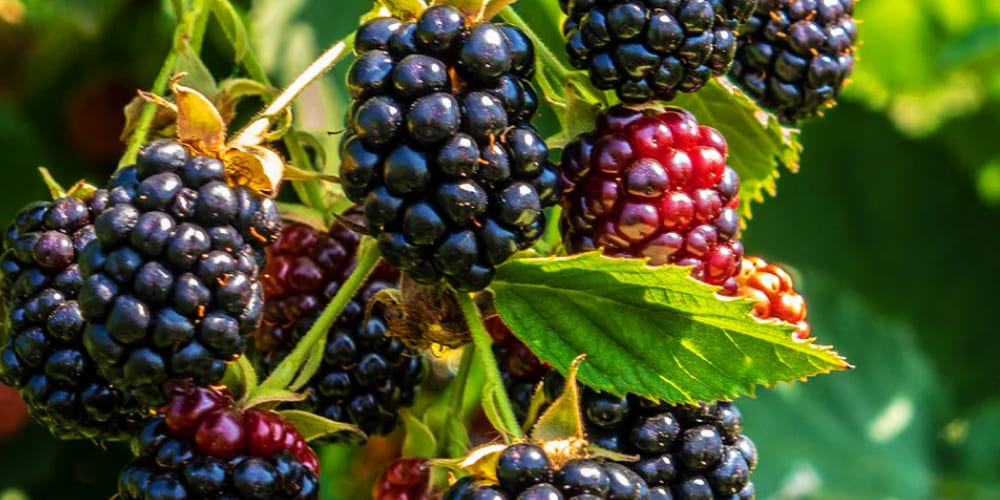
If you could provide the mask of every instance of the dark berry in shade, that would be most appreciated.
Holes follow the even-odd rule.
[[[485,321],[485,325],[493,340],[493,353],[498,362],[505,389],[510,397],[511,403],[516,417],[520,420],[526,419],[534,395],[539,384],[550,367],[540,361],[535,354],[531,352],[525,344],[515,336],[499,316],[490,316]]]
[[[135,166],[124,167],[111,182],[107,210],[94,220],[95,238],[83,252],[81,271],[82,284],[78,303],[88,326],[83,335],[84,344],[101,375],[120,388],[131,390],[142,405],[157,406],[166,403],[171,386],[189,383],[208,385],[219,383],[229,363],[244,353],[245,338],[259,326],[264,308],[263,285],[259,280],[259,269],[264,263],[264,249],[276,239],[282,224],[275,202],[243,187],[228,186],[224,167],[219,160],[192,154],[177,142],[162,140],[145,145]]]
[[[416,392],[427,371],[425,361],[419,352],[405,347],[400,339],[389,336],[384,309],[374,307],[366,319],[366,307],[379,291],[397,287],[400,272],[381,262],[358,293],[348,304],[328,332],[325,354],[317,372],[308,383],[309,398],[297,404],[298,408],[316,413],[334,420],[354,423],[371,436],[391,432],[399,422],[398,411],[413,404]],[[355,268],[360,235],[339,221],[325,232],[300,223],[286,225],[276,243],[268,251],[268,262],[262,274],[266,299],[263,325],[255,336],[257,353],[267,372],[273,369],[294,347],[296,342],[306,334],[321,312]],[[361,223],[361,209],[356,206],[341,216],[343,220]],[[353,434],[344,433],[331,436],[330,441],[353,439]]]
[[[275,413],[258,409],[240,410],[227,393],[205,388],[178,389],[161,414],[144,421],[136,430],[130,442],[134,460],[126,466],[119,478],[118,496],[124,500],[141,500],[166,498],[196,500],[237,499],[310,500],[319,499],[318,464],[317,456],[294,427]]]
[[[539,102],[530,82],[534,69],[534,49],[528,37],[514,26],[487,22],[471,23],[458,10],[446,5],[433,5],[411,23],[382,17],[366,22],[355,36],[363,42],[354,46],[358,58],[348,73],[348,87],[354,100],[341,147],[341,180],[348,198],[363,206],[365,228],[376,240],[386,261],[425,285],[444,280],[459,290],[474,291],[487,287],[497,266],[517,251],[531,247],[546,227],[543,209],[557,203],[560,181],[543,140],[530,123]],[[498,231],[511,236],[498,242]]]
[[[775,113],[783,123],[794,125],[801,120],[821,114],[824,109],[832,107],[853,71],[855,50],[858,40],[856,22],[853,18],[855,0],[796,1],[792,0],[760,0],[759,6],[751,19],[741,27],[732,72],[732,79],[748,94],[764,107]]]
[[[96,369],[99,359],[120,356],[118,349],[97,347],[100,357],[88,353],[88,326],[78,297],[85,284],[80,268],[110,261],[120,279],[131,279],[141,258],[137,254],[120,252],[113,255],[87,258],[84,248],[95,239],[94,219],[104,212],[109,201],[109,191],[98,190],[84,197],[68,196],[51,201],[33,203],[20,211],[5,233],[0,261],[0,294],[6,327],[0,337],[0,381],[19,390],[33,417],[60,439],[88,439],[110,441],[125,439],[132,423],[140,417],[141,409],[131,392],[115,386]],[[123,318],[137,311],[123,303],[116,316]],[[103,328],[93,342],[114,342]],[[114,281],[100,283],[102,292],[118,289]],[[125,334],[116,324],[116,334]]]
[[[594,85],[603,90],[613,90],[624,103],[639,104],[656,99],[671,100],[680,92],[695,92],[712,78],[726,74],[732,66],[736,50],[736,28],[750,18],[759,0],[610,0],[601,2],[589,1],[559,2],[567,17],[563,26],[569,60],[575,68],[587,70]]]
[[[728,147],[722,135],[713,128],[699,124],[693,115],[679,108],[669,108],[658,115],[617,106],[604,112],[598,119],[597,130],[581,135],[564,149],[560,167],[565,187],[561,226],[565,245],[571,254],[602,248],[605,255],[648,259],[650,266],[669,264],[692,266],[692,276],[708,284],[720,286],[728,293],[735,293],[743,251],[738,232],[739,181],[735,171],[727,165]]]

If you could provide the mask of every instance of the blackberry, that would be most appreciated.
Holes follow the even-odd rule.
[[[265,296],[265,306],[261,328],[255,333],[256,349],[267,354],[276,354],[280,358],[293,348],[292,331],[298,321],[321,309],[333,298],[340,286],[356,268],[355,254],[362,236],[338,221],[325,233],[303,223],[293,223],[284,226],[276,242],[267,249],[267,262],[261,273]],[[384,264],[379,264],[360,292],[358,299],[349,303],[339,321],[344,324],[360,321],[367,303],[375,293],[383,289],[397,287],[399,272]],[[354,208],[343,214],[342,218],[355,223],[363,222],[360,208]]]
[[[751,256],[744,259],[738,278],[739,288],[736,295],[747,296],[755,301],[753,314],[762,319],[774,318],[796,325],[795,338],[806,341],[810,336],[810,327],[806,319],[806,305],[802,296],[795,291],[791,276],[779,266],[770,264],[758,257]]]
[[[497,265],[537,240],[546,225],[542,209],[557,203],[558,179],[543,139],[530,123],[539,102],[529,81],[533,71],[534,50],[528,38],[514,26],[484,22],[468,26],[463,14],[446,5],[431,6],[414,23],[388,18],[373,19],[359,29],[355,47],[358,58],[348,73],[348,87],[354,102],[348,117],[348,129],[341,144],[341,182],[349,199],[363,205],[366,230],[376,239],[384,259],[425,285],[445,280],[458,290],[473,291],[487,286]]]
[[[736,28],[749,19],[757,4],[757,0],[566,0],[560,0],[561,9],[568,16],[563,26],[569,60],[574,67],[588,70],[593,85],[603,90],[614,89],[622,102],[638,104],[656,99],[672,100],[678,92],[694,92],[706,84],[710,78],[728,73],[737,50]]]
[[[430,475],[431,469],[427,459],[423,458],[399,458],[392,462],[388,467],[378,478],[373,486],[372,495],[372,500],[430,500]]]
[[[374,307],[366,319],[366,306],[378,292],[398,285],[399,272],[383,263],[379,265],[329,330],[324,357],[319,369],[305,388],[310,390],[308,398],[296,404],[299,409],[316,413],[336,421],[354,423],[369,435],[387,434],[398,424],[398,409],[412,405],[417,388],[427,372],[426,364],[419,352],[405,346],[399,338],[389,336],[384,309]],[[293,224],[283,231],[278,243],[273,248],[264,275],[267,299],[265,327],[258,336],[258,348],[264,348],[266,372],[274,368],[308,331],[326,304],[355,266],[359,237],[339,223],[326,234],[303,225]],[[354,434],[345,433],[332,436],[331,440],[352,439]],[[345,215],[349,219],[358,216],[355,210]]]
[[[123,500],[216,499],[319,499],[318,462],[315,454],[295,428],[275,414],[257,409],[239,410],[228,395],[211,389],[196,388],[186,390],[175,395],[163,414],[149,419],[136,432],[131,441],[131,448],[136,458],[124,470],[119,478],[118,494]]]
[[[741,29],[732,78],[745,92],[776,114],[782,122],[792,125],[803,119],[818,115],[827,107],[832,107],[853,70],[857,30],[853,16],[855,0],[760,0],[760,5],[753,17]]]
[[[493,353],[498,362],[505,389],[509,396],[516,417],[522,421],[527,417],[531,402],[538,386],[545,374],[550,368],[548,364],[540,361],[537,357],[523,342],[518,339],[504,322],[497,316],[490,316],[485,321],[485,327],[493,339]]]
[[[442,500],[559,500],[565,498],[584,500],[651,500],[664,497],[652,496],[648,485],[637,473],[620,464],[608,461],[577,458],[567,460],[556,468],[543,448],[535,444],[520,443],[509,446],[501,452],[496,467],[497,485],[470,477],[458,481],[444,493]]]
[[[87,325],[81,338],[102,375],[117,386],[134,391],[140,402],[152,406],[166,403],[168,386],[191,380],[196,386],[219,383],[228,364],[244,352],[244,337],[258,328],[263,310],[263,287],[257,278],[265,257],[264,248],[277,238],[281,223],[276,204],[246,188],[228,186],[224,165],[214,158],[192,155],[178,142],[160,140],[143,147],[136,165],[120,170],[109,193],[108,208],[94,220],[96,238],[80,255],[83,283],[78,301]]]
[[[757,453],[752,441],[742,434],[742,418],[737,406],[727,402],[692,405],[663,405],[633,396],[619,397],[596,391],[584,386],[582,393],[582,412],[588,439],[592,444],[616,452],[640,457],[638,461],[621,463],[640,476],[651,487],[652,498],[671,498],[681,500],[708,499],[745,500],[754,498],[754,488],[748,477],[757,464]],[[552,373],[546,380],[547,396],[554,397],[563,381],[557,373]]]
[[[582,135],[564,149],[560,166],[567,188],[563,201],[564,215],[561,226],[566,247],[572,253],[602,248],[608,256],[647,258],[650,265],[671,264],[693,266],[692,276],[711,285],[718,285],[733,292],[744,248],[738,238],[739,228],[738,205],[739,180],[735,171],[726,164],[728,149],[725,139],[717,130],[698,124],[693,115],[679,108],[670,108],[658,115],[615,106],[599,116],[596,131]]]
[[[138,405],[130,393],[115,386],[98,372],[95,361],[84,348],[85,317],[78,299],[84,284],[79,261],[85,247],[95,239],[94,219],[105,210],[108,200],[108,191],[98,190],[85,200],[69,196],[49,202],[38,202],[27,206],[19,213],[5,234],[1,260],[4,319],[6,334],[0,343],[0,381],[19,389],[33,416],[61,439],[98,439],[112,441],[126,438],[128,425],[137,415]]]

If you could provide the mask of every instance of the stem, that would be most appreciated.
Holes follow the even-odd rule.
[[[285,389],[293,380],[305,364],[316,343],[325,341],[329,330],[348,304],[357,293],[379,261],[380,255],[376,245],[367,237],[359,249],[357,266],[338,291],[306,334],[296,345],[294,350],[278,365],[274,371],[260,386],[257,392]],[[312,373],[302,373],[300,377],[312,377]]]
[[[470,372],[475,350],[470,347],[466,347],[463,351],[458,371],[451,387],[452,391],[449,398],[448,419],[457,418],[461,422],[464,418],[463,408],[468,376]],[[451,438],[451,432],[452,426],[446,423],[441,431],[441,436],[438,442],[438,449],[436,455],[441,458],[446,455],[448,450],[448,444]]]
[[[179,16],[170,50],[164,59],[163,63],[150,91],[152,94],[161,95],[165,93],[174,69],[180,49],[184,44],[188,44],[195,53],[199,52],[207,22],[207,18],[211,10],[206,4],[210,0],[193,0],[192,5]],[[138,123],[127,145],[126,151],[121,160],[119,166],[129,165],[135,163],[139,149],[147,140],[150,128],[158,106],[154,103],[146,103],[143,107]]]
[[[563,64],[540,38],[520,16],[510,7],[506,7],[500,13],[501,18],[505,21],[517,27],[527,35],[532,42],[544,64],[548,66],[556,75],[559,79],[565,81],[570,79],[571,75],[571,71]]]
[[[522,437],[522,432],[515,416],[508,396],[504,388],[501,375],[495,358],[492,351],[492,341],[484,326],[478,310],[469,293],[457,292],[457,299],[472,335],[473,343],[482,360],[487,382],[491,381],[497,389],[496,394],[496,401],[503,425],[516,438]]]

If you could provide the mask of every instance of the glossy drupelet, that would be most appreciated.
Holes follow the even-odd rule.
[[[603,90],[615,90],[622,102],[638,104],[655,99],[672,100],[678,92],[695,92],[713,77],[722,75],[729,71],[737,50],[736,27],[748,20],[758,0],[560,0],[560,5],[568,17],[563,26],[568,56],[574,67],[587,70],[594,85]]]
[[[377,240],[384,259],[426,285],[443,279],[459,290],[480,290],[489,283],[497,266],[513,254],[532,245],[546,228],[542,209],[558,202],[558,178],[541,135],[529,124],[539,101],[529,81],[533,72],[534,50],[527,36],[512,26],[485,22],[472,24],[452,6],[436,5],[426,9],[414,23],[379,17],[366,23],[357,31],[355,48],[358,58],[348,73],[348,85],[353,101],[348,118],[348,129],[341,144],[341,180],[348,198],[364,206],[366,228]]]
[[[243,500],[311,500],[319,498],[318,463],[316,455],[295,428],[276,414],[258,409],[239,410],[228,395],[205,387],[179,390],[161,415],[148,420],[135,433],[130,444],[136,459],[124,469],[120,477],[118,495],[123,500]]]
[[[605,255],[624,257],[647,258],[650,265],[671,264],[693,266],[692,276],[706,283],[721,286],[730,293],[736,290],[736,278],[744,251],[739,238],[739,177],[727,164],[728,148],[725,138],[715,129],[702,125],[687,111],[675,107],[658,114],[616,106],[604,112],[598,119],[597,130],[580,136],[564,150],[560,167],[567,187],[563,202],[562,230],[566,247],[572,254],[604,247]]]
[[[190,154],[180,143],[163,140],[147,144],[140,153],[137,164],[118,171],[109,194],[108,208],[94,221],[96,239],[80,255],[80,268],[84,281],[78,301],[87,325],[82,336],[84,346],[99,368],[99,372],[117,386],[132,390],[142,403],[153,406],[165,403],[171,386],[191,381],[196,385],[211,385],[221,380],[228,364],[244,352],[245,338],[259,326],[264,306],[263,286],[257,278],[265,257],[264,248],[278,237],[281,222],[276,203],[245,188],[228,186],[223,164],[215,159]]]
[[[855,0],[760,0],[760,5],[751,20],[742,27],[736,59],[732,71],[732,79],[763,106],[776,114],[783,123],[794,125],[800,120],[818,115],[826,108],[833,106],[853,70],[855,49],[857,42],[857,27],[853,15]]]
[[[397,426],[399,409],[412,405],[416,391],[427,373],[426,362],[418,351],[406,347],[400,339],[388,335],[384,308],[374,307],[366,319],[367,305],[378,292],[398,286],[399,272],[381,262],[347,306],[328,332],[324,357],[316,373],[304,388],[309,390],[308,399],[296,404],[297,408],[322,415],[333,420],[357,424],[368,436],[386,434]],[[272,370],[308,331],[322,310],[356,266],[356,255],[360,237],[339,221],[326,233],[301,224],[289,225],[269,252],[269,261],[263,274],[266,301],[264,326],[257,335],[257,345],[266,372]],[[354,433],[332,435],[328,440],[354,439]],[[353,209],[343,216],[348,220],[355,219],[360,214]]]
[[[509,446],[501,452],[496,467],[497,484],[471,477],[463,478],[451,486],[442,496],[443,500],[663,500],[671,497],[654,496],[645,481],[636,473],[620,464],[603,460],[583,459],[569,459],[557,469],[540,446],[528,443],[520,443]]]
[[[20,390],[33,416],[59,438],[70,439],[85,438],[110,441],[126,438],[129,423],[137,417],[138,405],[129,393],[117,389],[98,373],[95,363],[84,348],[85,319],[77,299],[83,283],[78,260],[83,249],[95,239],[93,220],[106,208],[109,193],[99,189],[84,200],[69,196],[54,201],[32,203],[19,213],[4,235],[1,282],[5,330],[0,348],[0,380]]]
[[[749,297],[755,301],[753,315],[762,319],[777,319],[797,326],[794,337],[799,340],[809,340],[811,328],[806,320],[807,309],[804,298],[796,291],[790,274],[780,266],[768,263],[759,257],[749,256],[743,260],[741,270],[737,278],[739,285],[736,295]]]
[[[390,463],[386,469],[378,478],[372,488],[372,500],[431,500],[430,482],[431,466],[426,458],[399,458]]]

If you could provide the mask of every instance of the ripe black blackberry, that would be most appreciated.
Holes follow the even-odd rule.
[[[757,464],[757,454],[753,442],[742,434],[742,418],[737,406],[727,402],[692,405],[663,405],[630,395],[623,398],[595,391],[584,386],[582,393],[582,412],[588,439],[594,445],[620,453],[639,456],[637,462],[622,462],[646,481],[652,493],[664,495],[656,498],[672,498],[678,500],[748,500],[754,498],[754,488],[748,477]],[[554,371],[546,379],[546,394],[551,401],[560,392],[564,379]]]
[[[817,115],[826,107],[832,107],[853,70],[857,28],[852,17],[855,0],[760,0],[760,5],[751,20],[743,26],[732,74],[734,81],[763,106],[776,114],[783,123],[794,125],[800,120]]]
[[[757,5],[757,0],[560,0],[561,9],[569,16],[563,26],[570,63],[576,68],[588,70],[593,84],[603,90],[614,89],[621,100],[627,103],[641,103],[655,99],[672,100],[677,92],[693,92],[701,88],[710,78],[725,74],[731,67],[737,46],[735,28],[747,21]]]
[[[227,363],[242,355],[246,337],[259,326],[263,309],[263,287],[257,278],[265,256],[264,248],[276,239],[282,223],[275,203],[245,188],[228,186],[224,165],[214,158],[192,155],[181,143],[163,140],[150,143],[141,150],[137,164],[120,170],[109,193],[108,207],[95,221],[96,240],[88,245],[80,257],[80,268],[84,281],[78,301],[87,325],[81,338],[100,373],[118,387],[132,390],[141,403],[154,407],[167,401],[165,387],[188,380],[197,385],[211,385],[222,379]]]
[[[138,428],[130,444],[136,459],[124,469],[119,479],[118,496],[123,500],[219,500],[223,499],[312,500],[319,498],[318,465],[315,454],[295,428],[275,414],[257,409],[242,410],[236,407],[228,396],[209,389],[192,389],[186,393],[176,396],[162,415],[151,418]]]
[[[515,27],[485,22],[473,24],[452,7],[435,4],[410,23],[383,17],[368,22],[357,31],[355,47],[358,57],[348,73],[348,87],[354,101],[348,119],[348,130],[341,145],[341,182],[350,200],[364,205],[366,229],[377,239],[384,259],[422,283],[429,284],[443,279],[459,290],[480,290],[490,282],[496,265],[535,242],[546,226],[542,209],[557,202],[559,181],[542,138],[529,122],[537,107],[537,97],[528,80],[534,71],[533,48],[527,37]]]
[[[699,124],[692,114],[677,107],[657,114],[616,106],[607,110],[598,118],[597,130],[582,135],[564,149],[560,168],[568,191],[563,200],[564,212],[562,227],[566,248],[573,253],[603,248],[605,255],[648,259],[650,265],[674,264],[692,266],[692,276],[709,284],[722,286],[728,292],[735,293],[743,248],[739,238],[739,177],[727,164],[728,146],[724,137],[715,129]]]
[[[17,216],[4,236],[0,286],[4,312],[5,334],[0,347],[0,381],[19,389],[32,414],[56,436],[63,439],[89,438],[110,441],[124,439],[131,421],[137,417],[137,404],[129,392],[118,389],[98,374],[94,361],[86,353],[81,337],[86,325],[77,298],[83,283],[77,260],[83,248],[95,239],[94,218],[104,210],[108,202],[108,191],[98,190],[84,200],[69,196],[49,202],[38,202],[27,206]]]
[[[607,461],[576,458],[568,460],[556,468],[543,448],[535,444],[521,443],[509,446],[501,452],[496,467],[497,484],[471,477],[463,478],[450,487],[443,495],[442,500],[549,500],[567,498],[582,500],[663,500],[671,497],[653,495],[645,481],[636,473],[620,464]]]

